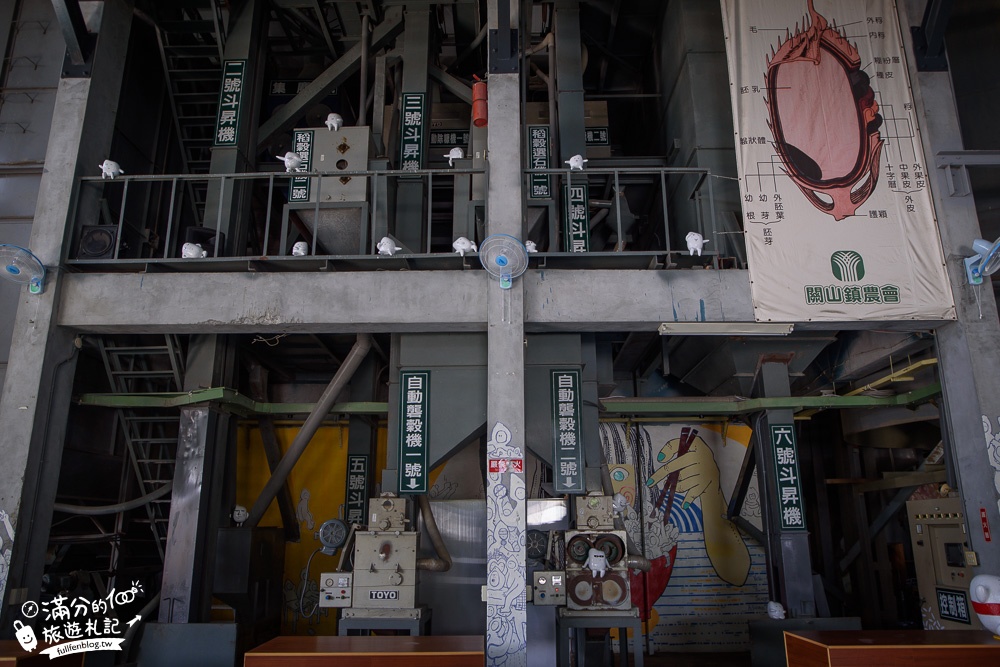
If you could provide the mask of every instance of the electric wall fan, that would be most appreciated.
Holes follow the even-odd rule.
[[[486,271],[499,280],[501,289],[511,289],[513,279],[524,273],[528,265],[528,256],[527,251],[523,243],[515,237],[505,234],[495,234],[486,238],[479,246],[479,258]]]
[[[43,264],[32,252],[25,248],[10,244],[0,244],[0,275],[13,282],[21,284],[27,284],[31,294],[40,294],[43,290],[46,270]]]

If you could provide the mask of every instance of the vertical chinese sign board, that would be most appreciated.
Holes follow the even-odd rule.
[[[218,147],[237,146],[238,136],[246,62],[245,60],[225,61],[218,111],[214,145]]]
[[[314,130],[298,130],[294,131],[293,145],[294,151],[303,162],[299,170],[307,172],[311,170],[311,158],[314,136]],[[310,177],[292,177],[289,198],[290,202],[308,202],[310,197]]]
[[[362,455],[350,455],[348,459],[346,494],[346,520],[348,525],[355,524],[366,525],[365,519],[367,506],[368,456]]]
[[[569,184],[564,187],[565,233],[565,252],[589,252],[589,186],[585,183],[579,184]]]
[[[775,483],[781,531],[806,529],[796,444],[793,425],[771,425],[771,444],[775,467]]]
[[[580,370],[552,370],[550,376],[551,380],[552,412],[554,450],[554,486],[557,493],[584,493],[584,487],[581,424]]]
[[[429,440],[429,371],[403,371],[400,375],[400,383],[398,483],[400,493],[418,494],[427,492],[427,464]]]
[[[425,94],[421,93],[407,93],[402,95],[402,105],[400,141],[400,169],[404,171],[415,171],[423,168],[424,164]]]
[[[528,127],[530,169],[547,169],[551,166],[549,154],[550,150],[549,127],[545,125],[532,125]],[[552,197],[550,176],[546,174],[536,174],[530,174],[529,193],[529,199],[548,199]]]

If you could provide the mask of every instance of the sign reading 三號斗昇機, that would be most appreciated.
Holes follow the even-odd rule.
[[[529,161],[531,169],[548,169],[550,165],[550,150],[549,125],[530,125],[528,129],[529,145]],[[529,193],[529,198],[536,199],[547,199],[552,197],[551,184],[551,177],[547,174],[536,174],[530,174]]]
[[[218,110],[214,145],[220,147],[237,145],[246,61],[242,60],[231,60],[225,61]]]
[[[405,171],[415,171],[424,168],[424,139],[426,122],[425,113],[425,93],[403,93],[402,98],[402,108],[400,120],[401,125],[400,138],[400,156],[399,169]]]
[[[805,530],[806,526],[799,475],[799,467],[797,459],[797,450],[793,425],[789,424],[771,425],[771,443],[775,466],[775,485],[781,525],[781,530]]]
[[[314,130],[295,130],[293,138],[293,148],[295,153],[303,161],[299,171],[309,172],[311,168],[311,159],[314,136]],[[290,185],[289,202],[308,202],[310,197],[310,187],[311,179],[307,177],[296,176],[291,179]]]
[[[552,370],[550,374],[551,389],[554,457],[554,486],[557,493],[582,493],[584,489],[581,424],[580,370]]]
[[[589,187],[586,183],[574,184],[565,185],[563,196],[565,231],[564,235],[566,252],[589,252]]]
[[[427,452],[429,444],[429,371],[402,371],[400,375],[399,442],[398,449],[399,493],[427,493]]]
[[[357,524],[364,525],[367,502],[368,455],[349,455],[348,460],[348,467],[346,499],[346,520],[348,525]]]

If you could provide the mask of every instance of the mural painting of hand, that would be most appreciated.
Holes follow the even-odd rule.
[[[686,453],[676,456],[681,442],[679,438],[666,442],[656,457],[657,462],[667,462],[655,471],[646,481],[646,486],[653,486],[661,482],[674,472],[678,473],[676,493],[684,496],[684,502],[681,509],[686,509],[696,499],[700,498],[704,528],[705,548],[713,567],[720,578],[735,586],[742,586],[745,582],[750,569],[750,557],[749,552],[736,526],[726,518],[727,505],[720,486],[720,473],[712,450],[701,437],[695,437]]]

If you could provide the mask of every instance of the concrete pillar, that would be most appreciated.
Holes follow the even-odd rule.
[[[24,287],[19,296],[5,388],[0,406],[0,455],[4,463],[0,468],[0,557],[9,562],[5,575],[0,575],[0,610],[5,628],[13,621],[9,605],[28,599],[38,599],[60,463],[76,358],[71,333],[55,326],[62,281],[60,265],[71,225],[72,203],[77,177],[96,174],[110,147],[130,31],[133,7],[131,0],[105,0],[91,78],[63,78],[59,83],[40,191],[29,246],[49,270],[43,295],[31,296]]]
[[[921,0],[906,0],[899,3],[900,22],[907,53],[907,61],[924,151],[948,271],[959,320],[937,328],[936,334],[943,392],[943,428],[949,466],[964,502],[970,546],[978,554],[981,573],[1000,572],[1000,549],[986,541],[983,515],[991,531],[1000,531],[1000,381],[1000,325],[993,291],[988,277],[979,291],[967,282],[962,258],[972,256],[971,242],[982,235],[972,196],[950,196],[946,168],[935,168],[935,157],[939,152],[964,150],[949,72],[916,72],[909,26],[920,25],[925,3]],[[967,175],[960,172],[952,175],[960,179]]]
[[[524,543],[526,516],[524,474],[511,465],[503,472],[487,474],[487,665],[524,666],[527,662],[526,629],[526,561]],[[515,279],[510,289],[503,290],[497,280],[487,283],[488,354],[487,458],[523,462],[526,455],[524,408],[524,288],[521,279]],[[488,158],[490,165],[487,219],[488,235],[500,233],[522,238],[520,73],[493,73],[488,78],[489,113]],[[488,26],[494,30],[498,25],[498,7],[510,7],[511,25],[518,26],[517,3],[489,0]]]

